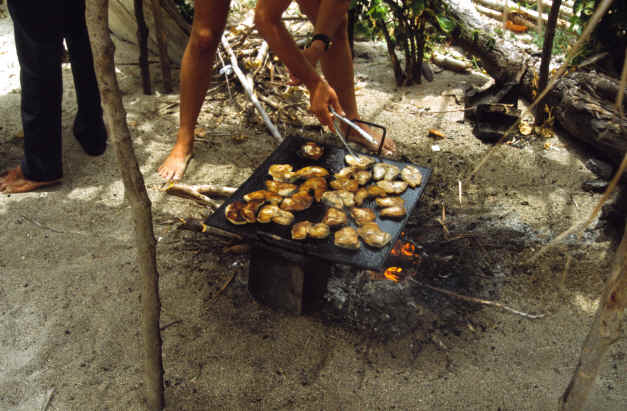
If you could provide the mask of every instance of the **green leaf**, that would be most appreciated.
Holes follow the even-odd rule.
[[[451,20],[446,17],[442,16],[436,15],[436,19],[441,29],[446,33],[451,33],[455,27],[455,23]]]

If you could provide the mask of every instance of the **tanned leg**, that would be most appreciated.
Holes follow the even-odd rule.
[[[61,179],[49,181],[35,181],[27,179],[22,172],[21,167],[17,165],[17,167],[6,171],[0,174],[0,193],[22,193],[32,191],[39,188],[60,183]]]
[[[230,0],[196,0],[194,6],[194,16],[191,34],[182,59],[180,78],[180,126],[175,144],[170,154],[158,170],[159,175],[167,180],[179,180],[183,175],[193,151],[194,129],[211,79],[216,50],[224,29],[230,5]]]

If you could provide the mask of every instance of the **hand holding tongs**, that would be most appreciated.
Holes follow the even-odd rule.
[[[355,130],[363,137],[369,142],[374,145],[379,144],[377,155],[380,155],[383,145],[385,138],[386,131],[384,127],[371,123],[362,121],[358,121],[377,127],[384,129],[383,130],[383,135],[380,143],[378,143],[373,137],[352,121],[347,118],[343,116],[338,114],[330,105],[328,110],[334,115],[333,122],[336,133],[350,154],[357,158],[357,157],[353,151],[349,146],[347,141],[345,137],[340,130],[339,124],[335,119],[339,119],[345,123],[350,127]]]

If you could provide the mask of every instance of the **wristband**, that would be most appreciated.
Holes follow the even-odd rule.
[[[318,33],[319,34],[314,34],[314,35],[309,43],[309,47],[311,47],[311,45],[314,41],[318,40],[322,41],[325,45],[325,46],[324,50],[327,51],[328,50],[330,46],[332,46],[333,42],[330,37],[324,34]]]

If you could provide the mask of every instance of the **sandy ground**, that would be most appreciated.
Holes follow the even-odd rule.
[[[434,111],[460,109],[454,97],[472,77],[441,71],[433,82],[397,90],[382,47],[358,43],[357,76],[363,117],[386,125],[406,159],[435,170],[417,213],[417,221],[429,221],[429,230],[441,230],[435,220],[446,203],[450,232],[460,234],[471,221],[477,232],[496,221],[523,224],[537,237],[532,247],[502,248],[494,268],[512,266],[505,277],[486,279],[497,292],[479,297],[496,299],[525,311],[548,315],[535,321],[487,307],[451,313],[461,319],[453,328],[420,322],[412,332],[393,338],[378,338],[317,315],[299,317],[276,312],[257,303],[246,290],[248,258],[224,253],[221,241],[198,234],[173,230],[175,217],[204,217],[205,211],[190,201],[164,195],[156,189],[162,183],[154,171],[168,154],[176,131],[178,95],[142,96],[137,67],[133,66],[134,53],[118,45],[119,77],[137,154],[153,204],[160,266],[165,377],[167,409],[176,410],[234,409],[291,409],[552,410],[569,380],[594,313],[615,245],[598,221],[575,246],[575,258],[563,288],[557,287],[565,264],[564,250],[553,251],[531,263],[523,264],[539,245],[587,216],[600,196],[581,191],[581,183],[594,177],[582,164],[586,158],[571,142],[553,137],[549,151],[542,139],[530,139],[520,148],[502,147],[466,190],[463,205],[457,203],[457,180],[469,173],[490,147],[475,138],[459,112],[426,115],[420,111],[426,107]],[[47,410],[141,410],[142,382],[138,271],[135,262],[132,223],[113,149],[97,159],[85,156],[71,134],[75,102],[70,69],[64,66],[64,184],[29,194],[0,196],[0,410],[37,410],[49,401]],[[276,145],[263,127],[250,125],[220,97],[209,96],[199,124],[209,132],[198,145],[185,179],[187,183],[241,184]],[[0,169],[14,165],[21,157],[18,71],[9,18],[0,18]],[[587,410],[621,410],[627,402],[625,362],[626,345],[623,339],[605,355]],[[432,151],[428,128],[439,128],[448,138],[437,142],[442,150]],[[234,272],[238,275],[223,294],[216,294]]]

